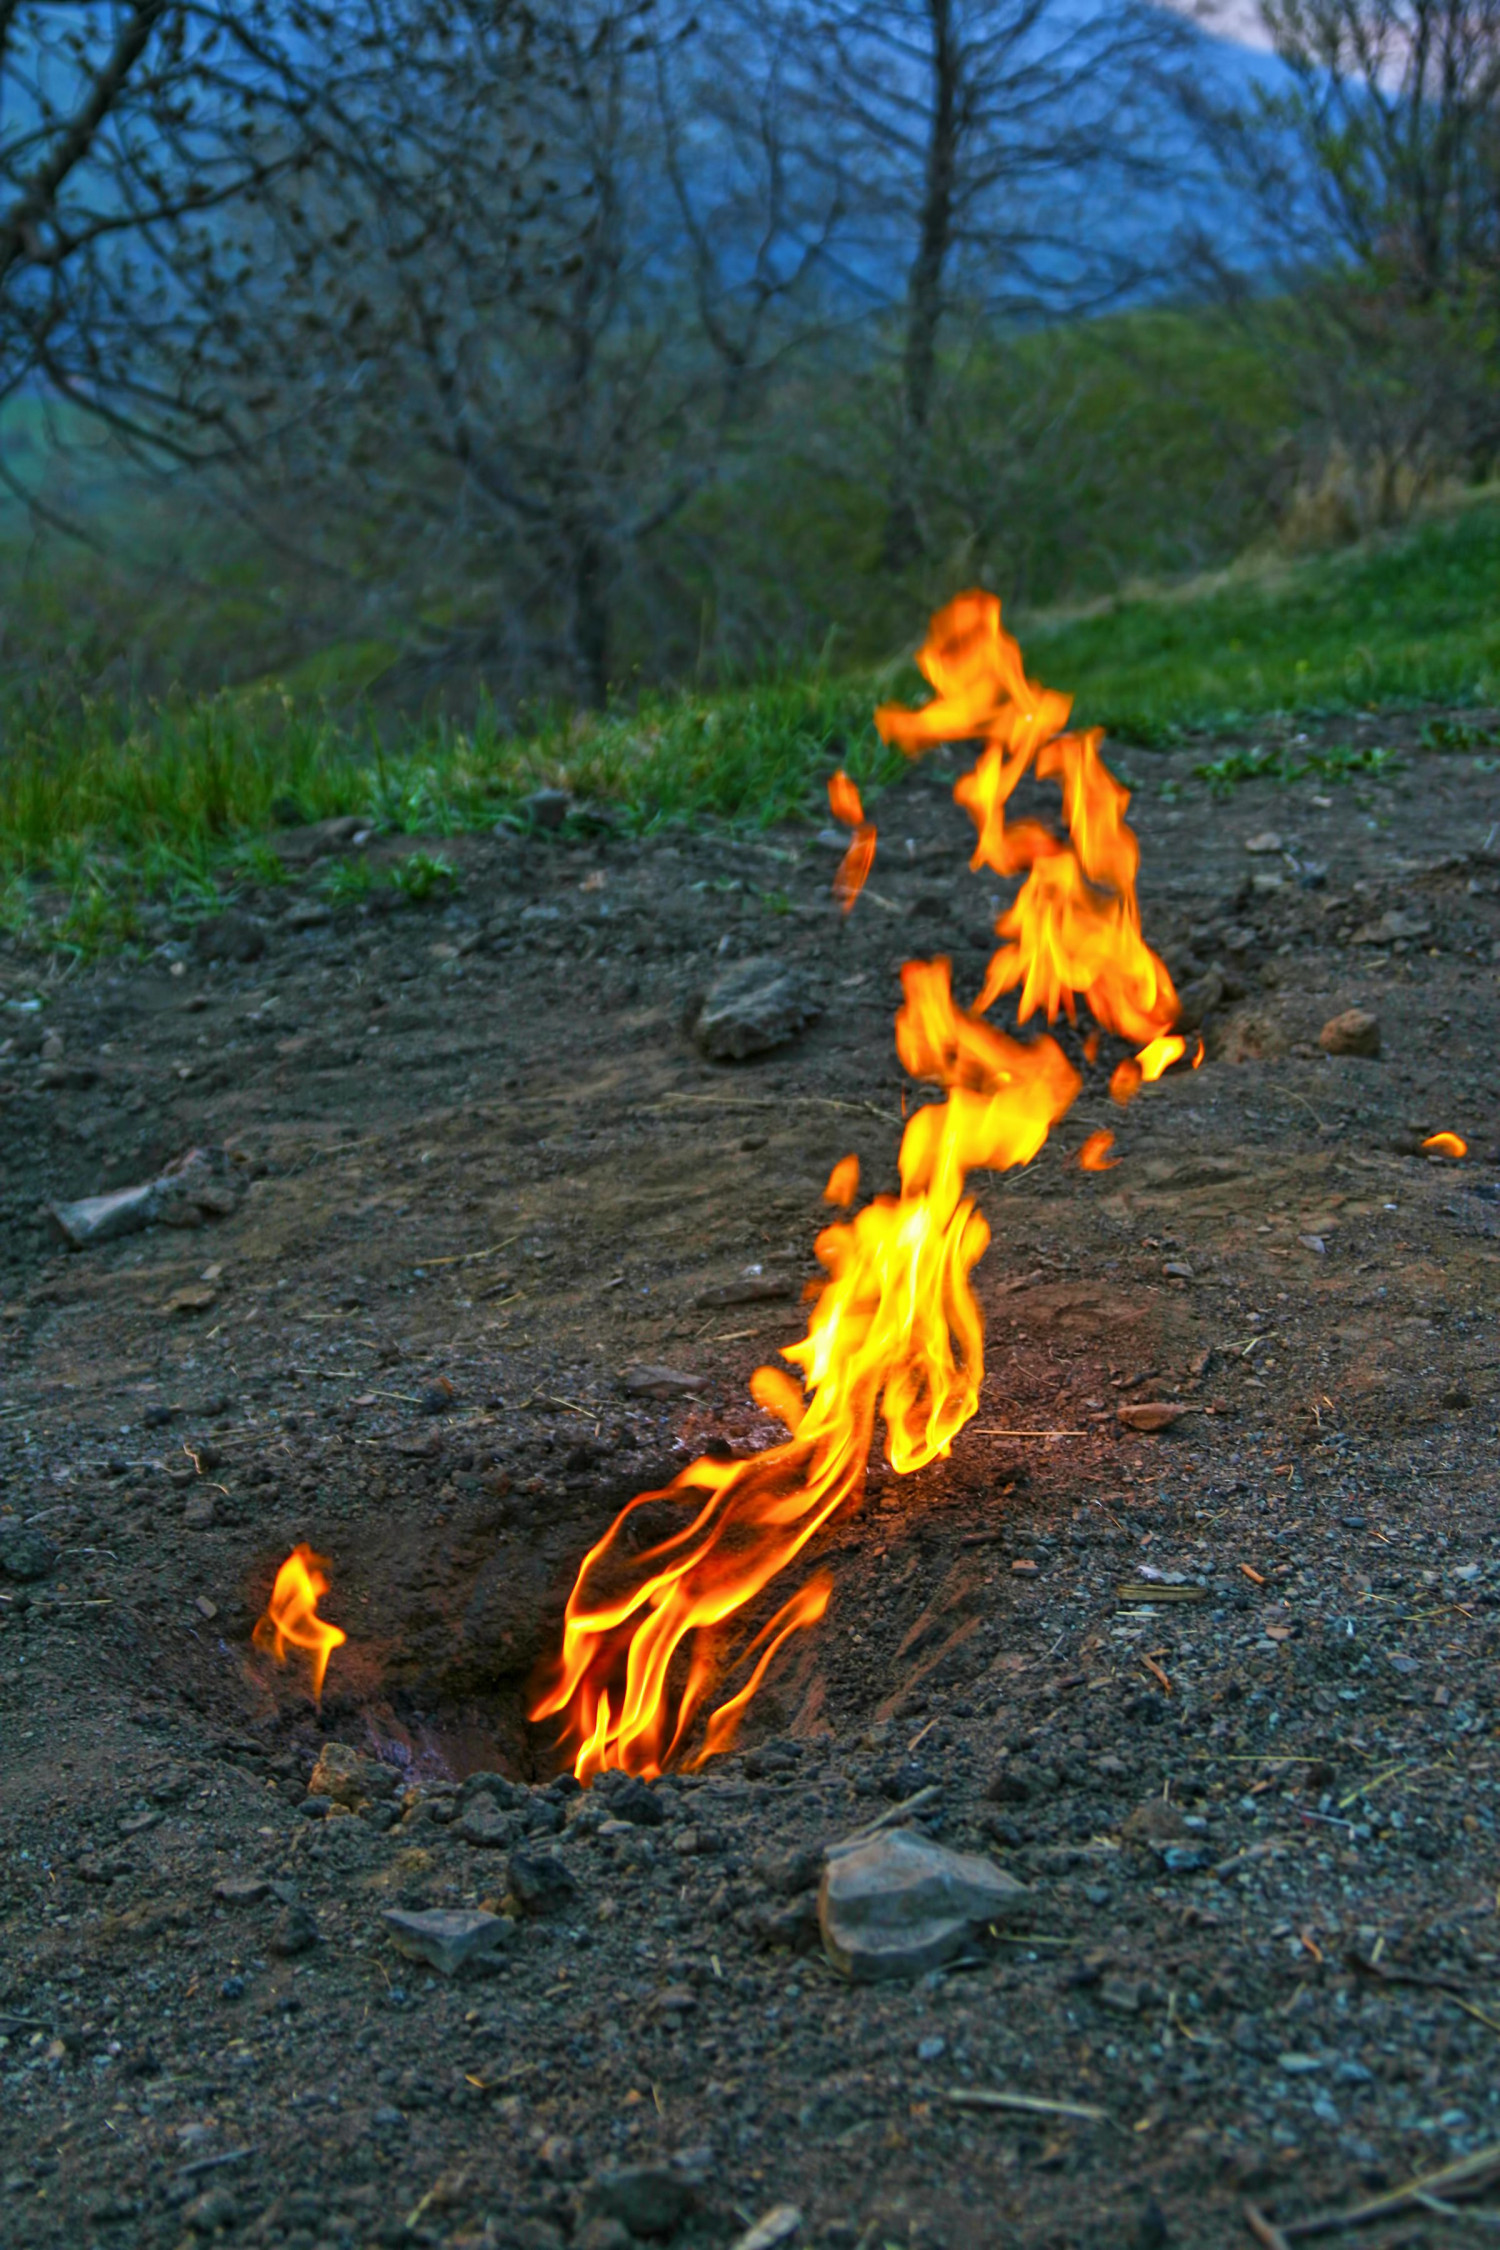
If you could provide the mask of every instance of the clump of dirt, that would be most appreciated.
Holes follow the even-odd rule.
[[[837,857],[800,830],[742,842],[557,835],[447,840],[457,895],[323,921],[300,886],[237,899],[237,935],[59,977],[1,951],[0,1712],[7,1752],[0,1910],[0,2171],[7,2242],[606,2243],[728,2241],[773,2204],[796,2203],[810,2242],[988,2243],[998,2204],[1017,2243],[1223,2242],[1248,2195],[1278,2218],[1360,2197],[1488,2142],[1495,1982],[1496,1267],[1500,1243],[1492,1037],[1500,924],[1494,780],[1449,757],[1356,786],[1256,784],[1217,804],[1188,786],[1192,756],[1137,765],[1146,933],[1207,1005],[1208,1061],[1115,1110],[1103,1053],[1076,1110],[1036,1164],[980,1188],[995,1242],[979,1273],[989,1339],[982,1411],[949,1460],[907,1480],[880,1469],[813,1558],[835,1574],[830,1615],[780,1657],[733,1756],[625,1799],[574,1789],[526,1708],[579,1560],[622,1505],[695,1457],[769,1442],[745,1379],[794,1334],[831,1165],[856,1152],[867,1194],[892,1186],[905,1089],[890,1042],[901,961],[942,952],[977,987],[998,901],[936,765],[886,795],[871,890],[846,920],[827,895]],[[827,1843],[908,1800],[943,1841],[993,1854],[1032,1889],[1030,1918],[946,1972],[894,1987],[844,1988],[821,1962],[811,1890]],[[229,1150],[246,1190],[226,1216],[63,1252],[41,1207],[151,1178],[193,1146]],[[727,963],[780,958],[823,1011],[791,1045],[732,1067],[705,1061],[682,1026]],[[301,1539],[329,1558],[339,1648],[321,1708],[249,1643],[277,1565]],[[513,1914],[509,1940],[449,1981],[390,1948],[382,1909],[487,1906]],[[301,1808],[329,1743],[373,1761],[381,1787]],[[1321,1026],[1351,1006],[1379,1017],[1379,1057],[1322,1053]],[[1071,1159],[1097,1129],[1115,1131],[1117,1168],[1083,1175]],[[985,2089],[1074,2105],[1047,2112],[975,2106]],[[1420,1152],[1440,1128],[1468,1139],[1462,1164]],[[1175,1410],[1159,1435],[1121,1420],[1142,1403]]]

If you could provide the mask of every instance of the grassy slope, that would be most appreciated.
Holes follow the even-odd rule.
[[[1028,659],[1045,678],[1075,690],[1079,718],[1150,745],[1188,728],[1234,723],[1272,710],[1316,712],[1405,702],[1492,703],[1500,700],[1500,506],[1487,497],[1397,538],[1255,574],[1231,575],[1166,596],[1119,600],[1089,617],[1054,624],[1040,618],[1025,637]]]
[[[557,718],[520,737],[489,728],[415,727],[391,750],[269,691],[184,700],[131,713],[106,703],[11,712],[0,754],[0,901],[11,927],[86,951],[140,934],[152,900],[186,917],[206,909],[225,879],[276,880],[275,823],[352,811],[391,829],[440,835],[514,816],[531,788],[558,783],[640,827],[680,820],[765,823],[818,810],[827,774],[841,762],[868,788],[894,770],[867,722],[875,699],[916,689],[915,675],[903,666],[837,678],[814,671],[719,694],[660,695],[599,719]],[[1032,674],[1075,693],[1078,716],[1143,743],[1269,711],[1324,711],[1389,702],[1500,702],[1500,504],[1486,500],[1369,548],[1117,603],[1086,618],[1032,620],[1022,634]]]

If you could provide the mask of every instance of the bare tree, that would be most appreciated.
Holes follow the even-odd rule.
[[[269,188],[245,255],[255,271],[231,330],[210,337],[219,382],[242,403],[255,399],[285,495],[319,493],[328,500],[326,546],[357,573],[361,542],[380,555],[396,600],[424,617],[418,638],[442,667],[464,659],[516,688],[554,682],[597,704],[618,678],[615,620],[622,603],[641,622],[653,540],[712,482],[752,421],[768,374],[806,330],[802,310],[837,201],[824,182],[791,176],[783,160],[776,40],[725,57],[709,17],[639,0],[562,0],[542,13],[467,0],[357,0],[363,79],[317,125],[329,162]]]
[[[72,403],[133,441],[187,453],[221,449],[230,439],[221,404],[196,387],[190,345],[207,303],[219,303],[230,280],[225,215],[306,159],[315,49],[326,51],[335,11],[306,0],[121,0],[98,6],[0,0],[0,401],[26,391]],[[11,467],[0,453],[0,477],[12,482]]]
[[[1488,470],[1500,441],[1500,0],[1264,0],[1259,12],[1280,66],[1279,77],[1234,106],[1201,101],[1197,111],[1225,173],[1256,220],[1258,275],[1225,274],[1223,259],[1205,245],[1207,261],[1238,289],[1251,316],[1274,333],[1302,407],[1318,476],[1337,474],[1346,494],[1351,530],[1397,516],[1432,473]],[[1277,300],[1266,305],[1266,277],[1280,284]]]
[[[1136,0],[1089,10],[1051,0],[816,0],[796,18],[811,158],[844,178],[846,201],[867,220],[863,241],[843,248],[853,278],[881,297],[892,264],[903,276],[898,294],[900,419],[894,436],[884,559],[904,563],[927,546],[920,496],[936,398],[942,325],[960,298],[982,308],[993,321],[1028,322],[1115,302],[1158,264],[1161,244],[1144,242],[1121,190],[1172,162],[1160,138],[1168,116],[1159,88],[1189,50],[1191,35],[1181,18]]]

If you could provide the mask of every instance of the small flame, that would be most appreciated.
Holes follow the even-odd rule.
[[[636,1497],[585,1557],[567,1605],[561,1653],[530,1716],[562,1715],[581,1781],[612,1767],[650,1775],[689,1748],[720,1675],[759,1655],[748,1681],[705,1717],[694,1763],[724,1750],[785,1641],[823,1616],[831,1589],[826,1573],[813,1576],[737,1654],[727,1644],[733,1621],[798,1559],[830,1517],[859,1499],[879,1419],[890,1466],[903,1475],[945,1456],[977,1408],[984,1371],[983,1320],[969,1281],[990,1231],[967,1189],[968,1172],[1030,1163],[1083,1084],[1059,1042],[1045,1034],[1025,1044],[983,1021],[999,994],[1017,989],[1019,1020],[1088,1008],[1098,1026],[1139,1046],[1111,1085],[1123,1101],[1186,1054],[1171,977],[1141,936],[1135,885],[1139,848],[1123,817],[1130,798],[1099,758],[1099,732],[1065,733],[1070,699],[1029,682],[993,595],[964,594],[936,616],[918,661],[935,694],[920,711],[888,706],[875,713],[881,736],[913,756],[940,742],[980,738],[979,760],[953,791],[979,830],[973,865],[1027,878],[996,930],[1002,941],[972,1008],[954,999],[948,960],[907,962],[895,1031],[905,1070],[946,1093],[908,1113],[899,1154],[900,1195],[878,1196],[816,1238],[824,1274],[804,1338],[781,1351],[803,1380],[764,1366],[750,1379],[753,1398],[787,1428],[787,1439],[750,1458],[695,1460],[665,1491]],[[1066,836],[1028,819],[1006,828],[1005,807],[1024,772],[1060,783]],[[627,1532],[636,1509],[665,1501],[680,1511],[677,1529],[633,1555]],[[858,792],[842,773],[829,786],[838,817],[863,822]],[[837,1203],[857,1193],[857,1164],[844,1158],[825,1191]],[[1080,1160],[1104,1166],[1111,1135],[1093,1134]]]
[[[874,824],[865,820],[860,792],[850,777],[841,768],[828,781],[828,793],[831,810],[836,820],[855,829],[855,833],[834,877],[832,892],[846,914],[851,910],[866,881],[875,857],[877,834]]]
[[[1430,1136],[1421,1143],[1422,1151],[1458,1160],[1467,1155],[1468,1145],[1465,1139],[1450,1131],[1441,1131]]]
[[[824,1201],[837,1207],[848,1207],[853,1203],[858,1190],[860,1174],[860,1163],[857,1155],[850,1154],[838,1161],[831,1173],[824,1191]]]
[[[1114,1134],[1107,1130],[1098,1130],[1088,1136],[1078,1152],[1077,1161],[1079,1168],[1087,1172],[1102,1172],[1115,1167],[1122,1159],[1109,1153],[1114,1147]]]
[[[329,1592],[328,1560],[315,1554],[305,1543],[297,1546],[278,1571],[266,1612],[255,1625],[252,1644],[273,1654],[278,1663],[285,1663],[290,1647],[305,1651],[311,1656],[314,1700],[320,1700],[328,1663],[333,1650],[347,1641],[346,1632],[316,1615],[318,1601]]]

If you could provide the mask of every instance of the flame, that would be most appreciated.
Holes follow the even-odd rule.
[[[1468,1151],[1468,1144],[1461,1136],[1450,1131],[1441,1131],[1426,1138],[1421,1144],[1422,1151],[1458,1160],[1465,1157]]]
[[[972,865],[1026,879],[996,927],[1002,941],[972,1008],[954,998],[948,960],[907,962],[895,1031],[904,1068],[946,1096],[911,1108],[900,1145],[900,1194],[880,1196],[819,1234],[815,1252],[825,1271],[804,1338],[781,1352],[802,1378],[765,1366],[751,1378],[751,1395],[788,1430],[787,1439],[748,1459],[697,1459],[665,1491],[637,1496],[584,1558],[567,1605],[561,1652],[531,1711],[534,1720],[560,1715],[581,1781],[612,1767],[653,1775],[675,1756],[700,1761],[725,1749],[781,1647],[824,1615],[831,1587],[824,1573],[809,1579],[736,1656],[729,1643],[732,1624],[799,1557],[834,1514],[859,1500],[879,1419],[890,1466],[905,1475],[945,1455],[977,1407],[983,1376],[983,1320],[969,1280],[990,1232],[967,1189],[967,1173],[1031,1162],[1083,1083],[1060,1043],[1046,1032],[1024,1043],[982,1020],[999,994],[1018,990],[1018,1018],[1075,1016],[1081,999],[1098,1026],[1139,1048],[1121,1068],[1132,1094],[1186,1054],[1171,977],[1142,938],[1135,889],[1139,847],[1123,816],[1130,798],[1099,758],[1099,732],[1065,733],[1071,700],[1028,681],[994,596],[971,592],[937,613],[918,661],[935,694],[919,711],[887,705],[875,713],[881,736],[913,756],[939,742],[978,737],[979,758],[953,790],[979,832]],[[1029,768],[1060,785],[1066,836],[1027,819],[1006,827],[1005,805]],[[637,1554],[628,1545],[635,1512],[653,1503],[677,1510],[676,1528]],[[702,1718],[721,1677],[760,1652],[748,1681]],[[858,792],[842,773],[829,786],[837,816],[862,821]],[[825,1191],[837,1203],[857,1193],[857,1163],[844,1158]],[[1093,1134],[1079,1160],[1103,1168],[1111,1135]]]
[[[855,833],[835,875],[832,888],[846,915],[851,910],[865,883],[874,860],[877,837],[875,825],[865,820],[861,797],[856,785],[844,771],[840,770],[829,778],[828,793],[831,810],[836,820],[855,829]]]
[[[1115,1167],[1122,1159],[1110,1154],[1114,1144],[1114,1134],[1107,1130],[1099,1130],[1089,1135],[1078,1151],[1077,1162],[1080,1169],[1089,1172],[1101,1172]]]
[[[834,1167],[824,1191],[824,1200],[831,1205],[845,1207],[851,1206],[859,1189],[860,1165],[858,1155],[851,1154],[841,1159]]]
[[[312,1659],[313,1693],[320,1700],[330,1654],[348,1639],[344,1630],[317,1616],[317,1602],[329,1592],[328,1559],[318,1556],[305,1544],[299,1544],[279,1569],[266,1610],[253,1629],[252,1644],[273,1654],[278,1663],[285,1663],[290,1647],[307,1651]]]

